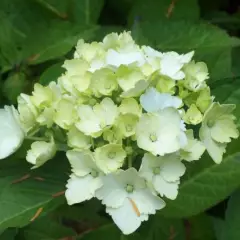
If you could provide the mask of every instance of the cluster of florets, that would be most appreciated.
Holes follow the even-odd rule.
[[[234,117],[231,113],[234,109],[234,105],[221,105],[214,101],[206,82],[209,77],[208,69],[205,63],[192,60],[194,53],[180,54],[173,52],[160,52],[148,46],[140,46],[135,43],[128,31],[121,34],[112,33],[106,36],[102,42],[85,43],[82,39],[78,42],[73,59],[65,61],[63,67],[67,70],[56,82],[51,82],[47,87],[36,83],[32,95],[20,94],[18,101],[18,111],[10,107],[1,110],[0,119],[5,119],[1,130],[0,155],[1,159],[8,156],[20,146],[24,138],[35,139],[26,157],[27,161],[37,167],[54,157],[57,150],[65,150],[72,169],[72,173],[66,187],[66,199],[70,205],[97,197],[106,207],[106,212],[111,215],[114,221],[124,234],[129,234],[135,231],[148,216],[163,208],[165,203],[162,197],[174,200],[177,196],[180,180],[186,169],[183,161],[198,161],[206,149],[216,163],[220,163],[227,144],[232,138],[238,138],[238,131],[234,123]]]

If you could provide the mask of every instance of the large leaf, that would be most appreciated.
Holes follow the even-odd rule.
[[[161,239],[166,240],[170,239],[179,240],[185,240],[185,233],[183,223],[181,220],[177,220],[164,218],[157,215],[150,217],[149,221],[143,223],[141,227],[134,233],[130,235],[126,236],[122,235],[119,229],[113,224],[106,225],[99,228],[83,235],[78,239],[85,240],[106,239],[106,236],[108,236],[108,239],[121,240],[146,240]]]
[[[179,20],[184,20],[182,19],[191,20],[197,20],[199,17],[200,12],[199,10],[198,1],[196,0],[187,0],[177,1],[175,2],[171,0],[152,0],[148,1],[142,0],[138,0],[134,5],[130,13],[129,18],[129,25],[131,26],[136,18],[140,18],[142,22],[143,21],[149,21],[153,22],[159,20],[170,18],[170,19]],[[191,11],[186,11],[186,9],[191,9]]]
[[[232,77],[231,64],[231,59],[232,41],[226,32],[212,25],[203,23],[197,23],[181,21],[159,21],[161,22],[138,23],[134,29],[133,35],[140,44],[146,44],[156,48],[162,51],[176,51],[181,53],[185,53],[194,50],[195,54],[194,59],[198,61],[204,61],[207,63],[210,73],[210,78],[209,82],[213,82],[220,79]]]
[[[9,228],[11,229],[8,229],[1,234],[0,232],[0,240],[14,240],[16,235],[18,231],[18,230],[14,228]]]
[[[228,206],[226,211],[225,220],[223,221],[219,219],[214,219],[214,221],[216,229],[215,229],[217,237],[218,240],[229,240],[227,239],[235,240],[239,240],[240,238],[240,231],[239,227],[240,217],[240,204],[239,206],[240,198],[240,191],[236,191],[231,197],[228,203]],[[219,229],[221,229],[220,233],[219,234]]]
[[[179,194],[176,200],[167,202],[167,207],[159,212],[165,216],[178,217],[187,217],[195,215],[206,210],[219,202],[224,199],[240,186],[240,153],[237,152],[233,154],[226,157],[221,164],[218,165],[213,163],[213,161],[206,154],[199,161],[194,163],[190,163],[187,167],[187,172],[184,180],[180,186]],[[234,141],[231,145],[228,150],[229,153],[239,151],[239,141]]]
[[[56,240],[63,239],[63,238],[75,236],[77,234],[71,229],[66,227],[62,224],[59,222],[55,221],[47,216],[37,220],[28,226],[19,231],[21,232],[20,233],[21,239],[26,240]]]
[[[21,227],[30,223],[36,218],[43,216],[48,212],[54,209],[65,201],[63,197],[55,197],[55,194],[64,191],[67,178],[68,164],[66,158],[59,156],[50,161],[45,166],[33,171],[30,170],[30,165],[26,164],[25,160],[7,159],[0,162],[0,230],[10,227]]]

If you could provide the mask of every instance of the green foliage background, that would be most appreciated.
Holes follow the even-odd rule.
[[[9,104],[16,104],[16,99],[20,92],[30,93],[34,83],[39,82],[45,85],[59,77],[63,71],[61,67],[65,59],[70,58],[78,39],[83,37],[86,41],[101,40],[105,34],[115,31],[130,30],[135,40],[140,44],[147,44],[163,51],[173,50],[179,52],[196,51],[196,60],[205,61],[209,67],[211,77],[208,83],[217,100],[223,103],[233,103],[237,105],[235,113],[240,127],[240,37],[240,20],[239,1],[217,0],[213,1],[205,0],[95,0],[0,0],[0,105]],[[69,171],[69,167],[64,155],[59,154],[43,167],[32,171],[24,159],[30,142],[26,142],[18,152],[9,158],[0,162],[0,240],[71,240],[75,239],[90,240],[96,239],[143,240],[240,240],[240,234],[240,157],[240,140],[231,142],[222,164],[217,165],[205,154],[199,162],[188,164],[188,169],[181,185],[178,198],[174,201],[167,202],[167,207],[154,216],[135,233],[129,236],[123,236],[104,212],[104,209],[98,201],[93,201],[69,207],[61,194],[64,190]]]

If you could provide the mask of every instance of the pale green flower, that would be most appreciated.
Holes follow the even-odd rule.
[[[138,102],[133,98],[125,98],[127,99],[123,99],[120,106],[119,107],[119,112],[122,114],[131,114],[135,115],[139,117],[142,115],[142,108],[140,104],[138,104]]]
[[[201,90],[199,95],[196,101],[196,105],[201,112],[204,113],[212,103],[214,99],[215,98],[211,96],[210,89],[208,86],[207,88],[205,88]]]
[[[150,214],[155,214],[157,209],[159,210],[165,207],[165,202],[160,198],[152,193],[148,187],[144,179],[140,177],[135,168],[130,168],[125,171],[120,170],[115,173],[107,175],[102,178],[102,187],[96,191],[96,197],[101,200],[104,205],[106,205],[106,211],[112,218],[115,223],[121,231],[125,234],[130,234],[134,232],[140,226],[142,221],[147,221]]]
[[[126,153],[120,144],[108,144],[101,147],[95,149],[94,155],[95,161],[98,167],[106,174],[113,172],[114,172],[122,166],[126,157]]]
[[[34,86],[34,90],[32,94],[31,99],[32,103],[38,108],[43,109],[46,107],[47,107],[51,106],[59,101],[61,97],[61,91],[59,87],[55,82],[51,82],[48,86],[45,87],[38,83],[37,82]]]
[[[68,146],[75,149],[84,150],[89,149],[91,146],[91,137],[87,136],[83,133],[79,131],[75,126],[71,127],[67,135],[67,138]]]
[[[140,176],[144,177],[148,182],[152,183],[154,188],[161,196],[165,196],[170,199],[175,200],[178,194],[178,189],[180,182],[180,177],[184,175],[186,168],[182,162],[181,162],[179,157],[175,154],[171,154],[157,157],[150,154],[145,154],[142,160],[142,163],[139,172]]]
[[[145,77],[139,68],[135,67],[120,66],[117,71],[116,73],[119,86],[124,90],[122,91],[127,91],[135,87],[135,84],[141,80],[144,80]]]
[[[31,101],[31,100],[30,96],[22,93],[18,98],[18,107],[19,117],[22,127],[27,134],[31,129],[32,129],[35,127],[36,123],[36,119],[38,115],[39,114],[37,109],[33,104]]]
[[[101,134],[104,129],[113,125],[119,114],[117,106],[114,103],[110,98],[104,98],[101,102],[100,104],[97,104],[93,107],[92,107],[88,105],[82,105],[78,107],[78,114],[80,119],[81,120],[76,123],[76,127],[82,132],[87,135],[95,137],[97,137]]]
[[[32,143],[31,148],[27,153],[26,160],[30,163],[34,165],[33,169],[41,166],[46,162],[51,159],[55,156],[57,149],[54,141],[52,138],[51,142],[39,141]]]
[[[167,93],[171,94],[171,95],[175,93],[175,86],[176,84],[174,80],[168,77],[164,76],[158,76],[157,79],[156,89],[161,93]]]
[[[54,108],[50,107],[46,107],[38,116],[36,120],[41,126],[47,126],[47,128],[51,128],[54,122],[55,112]]]
[[[186,112],[183,118],[186,123],[189,124],[196,125],[202,122],[203,116],[202,114],[198,109],[195,104],[192,104]]]
[[[136,129],[136,135],[138,147],[150,152],[155,155],[163,155],[174,152],[178,150],[185,145],[185,137],[184,130],[182,130],[182,121],[179,113],[176,109],[172,108],[167,108],[157,113],[153,113],[143,114],[138,123]]]
[[[216,163],[220,163],[222,160],[222,156],[225,151],[226,143],[229,143],[231,140],[231,138],[238,138],[239,134],[237,127],[234,122],[235,118],[232,113],[236,105],[227,104],[221,105],[218,103],[213,103],[205,113],[202,124],[199,134],[200,134],[200,138],[212,158]]]
[[[120,115],[116,122],[116,128],[118,128],[120,132],[120,134],[124,136],[125,137],[129,137],[135,134],[136,132],[136,126],[139,120],[139,117],[135,115],[129,113],[129,114]]]
[[[123,98],[128,98],[137,97],[141,95],[149,86],[150,83],[149,82],[144,80],[141,80],[137,82],[133,88],[132,88],[127,91],[124,92],[119,96]]]
[[[95,191],[102,186],[102,182],[101,178],[103,174],[100,169],[96,166],[91,152],[83,152],[72,150],[67,152],[67,157],[71,165],[72,171],[73,172],[70,177],[66,186],[67,188],[65,194],[68,204],[70,205],[83,202],[92,198],[95,196]]]
[[[0,109],[0,124],[1,122],[0,129],[0,159],[2,159],[6,158],[18,150],[20,146],[21,146],[25,136],[25,134],[22,128],[19,117],[19,114],[16,109],[12,106],[5,106],[4,109]]]
[[[56,108],[56,112],[54,116],[54,122],[59,126],[64,129],[69,129],[77,120],[78,119],[74,101],[70,98],[66,98],[66,97],[60,100]]]
[[[95,96],[99,97],[102,95],[108,96],[112,95],[113,90],[114,91],[118,88],[118,84],[116,80],[116,76],[112,70],[105,68],[104,69],[98,70],[94,72],[92,77],[91,82],[90,88]]]
[[[193,132],[193,131],[194,130],[190,129],[186,131],[187,140],[187,145],[183,148],[180,150],[180,154],[181,158],[189,162],[192,161],[199,160],[202,155],[203,154],[205,150],[205,145],[204,147],[203,143],[196,139],[194,139]]]
[[[184,68],[185,78],[183,82],[184,86],[190,90],[195,92],[199,90],[204,87],[206,86],[205,80],[209,78],[208,74],[209,76],[207,65],[203,62],[199,62],[195,63],[195,61],[191,61],[191,62],[185,65]]]
[[[70,60],[66,60],[63,65],[62,67],[66,69],[69,76],[79,75],[83,75],[83,73],[87,72],[90,66],[88,62],[83,60],[84,59],[72,59]]]
[[[119,128],[115,127],[113,127],[113,128],[105,130],[103,133],[103,138],[104,140],[110,142],[108,143],[122,144],[122,140],[124,136],[122,134]]]

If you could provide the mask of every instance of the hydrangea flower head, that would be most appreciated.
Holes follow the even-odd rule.
[[[210,78],[207,65],[202,62],[194,62],[194,51],[182,54],[175,52],[162,52],[149,46],[141,46],[136,43],[129,32],[108,34],[101,42],[86,43],[83,39],[78,41],[73,58],[66,60],[63,66],[66,71],[58,78],[57,82],[52,82],[47,86],[43,86],[38,83],[34,85],[34,89],[31,95],[21,94],[18,99],[18,110],[12,107],[6,107],[0,110],[0,159],[7,157],[18,149],[25,138],[34,140],[27,155],[27,160],[37,168],[55,156],[57,150],[65,151],[72,170],[67,183],[65,195],[69,205],[76,204],[94,198],[99,199],[106,208],[106,211],[124,234],[131,234],[152,214],[166,206],[164,198],[173,200],[177,198],[182,175],[187,171],[184,162],[200,161],[205,149],[216,163],[220,163],[228,143],[239,136],[233,113],[234,105],[222,105],[214,100],[206,81]]]

